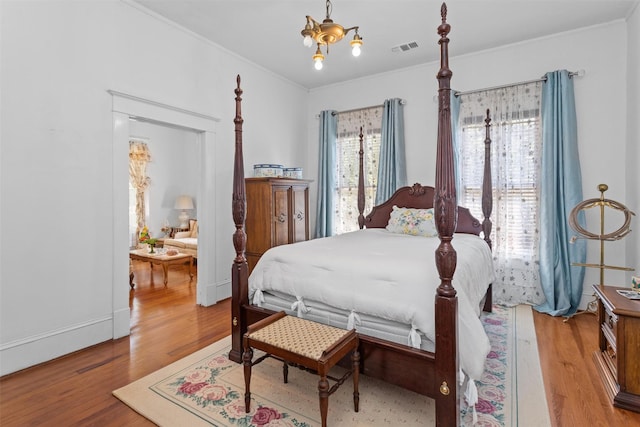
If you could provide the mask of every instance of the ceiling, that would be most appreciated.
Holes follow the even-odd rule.
[[[359,33],[364,41],[361,57],[351,57],[349,42],[351,33],[339,43],[332,45],[320,71],[314,70],[312,57],[316,49],[303,47],[301,32],[306,22],[305,15],[309,15],[321,23],[326,14],[326,0],[130,0],[131,4],[136,3],[268,70],[309,89],[439,60],[437,27],[440,23],[440,1],[428,0],[333,0],[331,19],[345,27],[360,26]],[[538,37],[626,18],[639,1],[635,0],[448,0],[448,21],[451,25],[450,50],[452,56],[475,52]],[[418,47],[407,51],[393,52],[392,47],[416,41]]]

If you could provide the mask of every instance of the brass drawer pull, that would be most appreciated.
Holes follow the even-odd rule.
[[[450,390],[446,381],[443,381],[443,382],[440,387],[440,393],[445,396],[450,394]]]

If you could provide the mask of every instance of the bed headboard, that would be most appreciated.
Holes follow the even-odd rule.
[[[426,209],[433,208],[434,194],[434,188],[429,186],[423,186],[416,182],[413,186],[406,186],[399,189],[385,202],[373,208],[371,212],[364,218],[364,226],[368,228],[383,228],[387,226],[394,205],[400,207],[422,209]],[[479,235],[482,230],[480,221],[473,217],[468,209],[463,207],[458,206],[457,211],[458,216],[456,232]]]

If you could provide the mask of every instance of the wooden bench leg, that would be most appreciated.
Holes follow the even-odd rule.
[[[243,355],[244,374],[245,386],[245,409],[246,413],[250,413],[250,407],[251,395],[250,391],[251,371],[252,366],[253,350],[249,347],[245,349]]]
[[[354,390],[353,394],[354,404],[354,408],[355,412],[359,412],[359,391],[358,387],[359,383],[359,375],[360,355],[358,351],[357,346],[352,355],[352,367],[353,371],[352,371]]]
[[[284,361],[283,364],[283,379],[285,384],[288,383],[288,365],[286,361]]]
[[[328,401],[329,392],[328,394],[329,384],[326,375],[322,375],[320,379],[318,384],[320,407],[320,411],[321,417],[322,427],[326,427],[327,425]]]

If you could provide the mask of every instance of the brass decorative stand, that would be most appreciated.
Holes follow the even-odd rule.
[[[600,198],[596,198],[585,200],[574,207],[570,214],[569,221],[570,227],[580,235],[572,237],[572,242],[579,238],[600,241],[600,264],[588,263],[572,263],[573,266],[581,266],[600,269],[600,288],[604,287],[604,270],[607,269],[627,271],[634,271],[635,268],[606,265],[604,262],[604,242],[620,240],[631,232],[630,225],[632,216],[636,214],[629,210],[626,206],[619,202],[605,198],[604,194],[608,189],[607,184],[598,184],[598,190],[601,193]],[[577,219],[579,211],[586,209],[594,208],[599,206],[600,212],[600,233],[598,234],[588,231],[579,225]],[[625,220],[622,226],[618,229],[609,233],[605,233],[604,227],[605,221],[605,207],[615,209],[623,212],[625,216]],[[573,316],[584,313],[589,313],[597,315],[597,299],[594,294],[594,300],[588,303],[585,311],[577,312],[563,321],[567,322]]]

